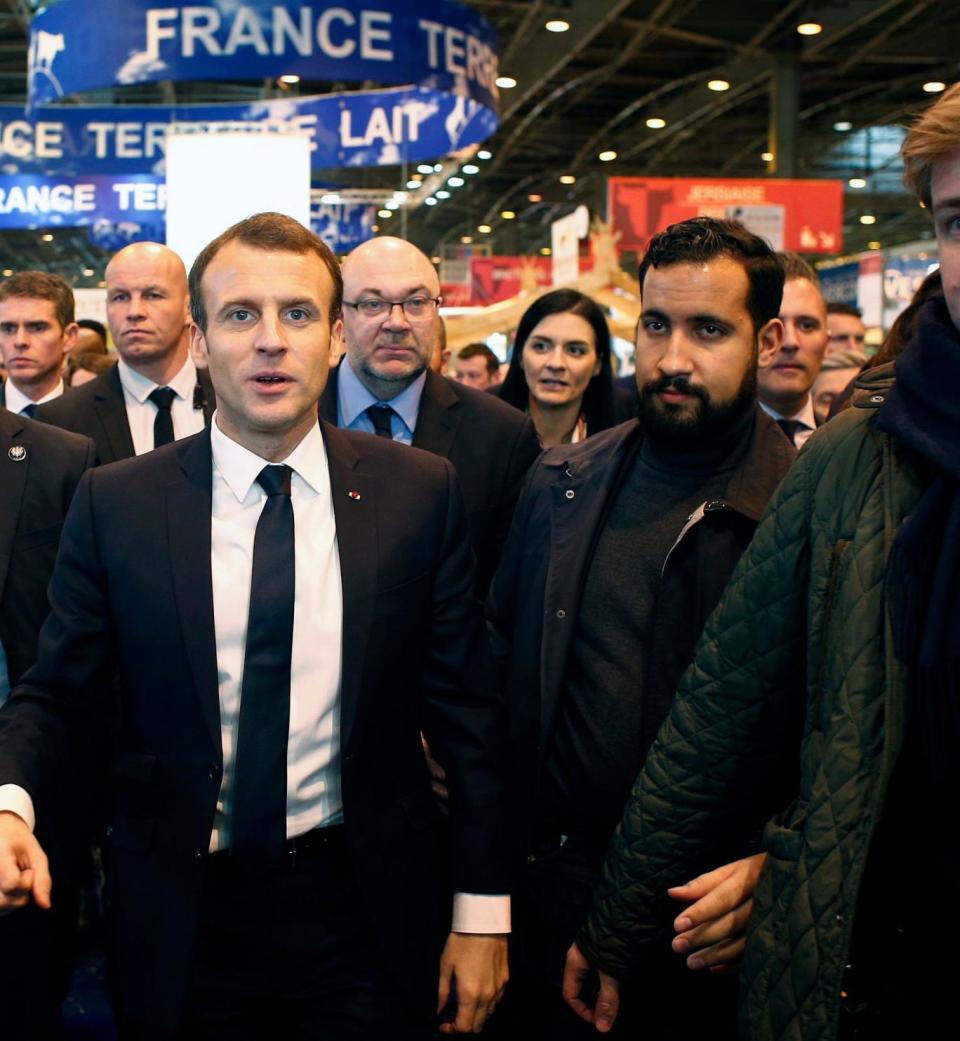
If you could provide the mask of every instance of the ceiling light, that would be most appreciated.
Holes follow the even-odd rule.
[[[82,274],[86,277],[91,277],[95,275],[95,270],[91,268],[87,267],[83,269]]]
[[[528,201],[532,203],[539,203],[543,201],[542,195],[538,194],[528,194]]]
[[[393,199],[399,202],[403,202],[407,200],[408,196],[408,192],[404,190],[395,190],[393,193]]]
[[[371,230],[375,233],[379,232],[380,228],[378,224],[373,224]]]
[[[477,152],[477,158],[481,160],[488,160],[492,158],[493,154],[488,150],[481,150]]]
[[[946,88],[946,83],[939,81],[930,81],[923,84],[923,91],[929,93],[936,93],[943,92]]]
[[[441,262],[441,258],[442,257],[434,255],[436,256],[431,257],[431,262],[436,265],[439,265]]]
[[[559,179],[560,183],[568,185],[573,185],[576,181],[576,177],[573,175],[567,174],[565,175],[561,175]]]
[[[505,210],[500,212],[500,217],[504,220],[513,220],[516,216],[515,211]]]
[[[868,248],[872,250],[876,250],[881,248],[881,243],[876,240],[871,240],[868,244]]]
[[[768,151],[761,153],[760,157],[762,161],[767,162],[772,162],[774,158],[774,154]]]
[[[418,173],[425,175],[430,174],[434,172],[434,166],[430,164],[418,164],[417,169]]]
[[[712,91],[719,92],[727,91],[730,87],[730,83],[723,79],[713,79],[707,82],[708,89]]]
[[[321,196],[321,203],[327,205],[334,205],[340,203],[340,197],[338,193],[334,192],[335,193],[326,193]]]
[[[598,159],[603,162],[609,162],[615,160],[617,157],[617,152],[613,150],[606,150],[598,154]]]
[[[867,183],[865,179],[860,177],[853,177],[849,179],[848,184],[850,188],[859,189],[865,188]]]
[[[540,249],[540,253],[545,256],[549,256],[553,253],[550,247],[543,247]]]
[[[474,241],[470,235],[462,235],[460,241],[462,244],[467,245],[471,244]]]
[[[9,277],[13,275],[13,269],[7,268],[5,270],[4,268],[2,273],[5,277]]]
[[[517,81],[515,78],[508,76],[498,76],[495,81],[497,87],[501,89],[511,89],[517,86]]]
[[[435,194],[436,198],[442,200],[450,198],[451,193],[445,190],[438,190]]]
[[[391,210],[387,209],[382,209],[378,211],[378,215],[380,218],[387,219],[392,218],[393,214]]]
[[[280,82],[287,85],[294,85],[300,83],[300,76],[295,74],[284,74],[279,77]]]
[[[562,19],[551,19],[545,23],[546,30],[555,33],[560,33],[568,31],[570,28],[570,23]]]
[[[859,219],[860,223],[864,225],[872,225],[876,223],[877,219],[876,215],[870,214],[862,214]]]
[[[98,287],[101,288],[106,288],[106,280],[102,280],[98,282]]]
[[[479,167],[474,164],[467,164],[462,167],[462,173],[469,175],[475,174],[479,172]]]
[[[422,181],[411,180],[406,183],[407,190],[414,190],[419,189],[422,185]]]
[[[477,227],[478,232],[485,234],[492,232],[492,227],[487,224],[482,224]]]
[[[54,240],[54,235],[50,233],[46,233],[41,236],[41,240],[48,243]]]
[[[838,132],[849,132],[852,128],[852,122],[844,120],[833,123],[833,129]]]
[[[822,24],[810,21],[802,23],[797,26],[796,30],[800,35],[809,36],[819,35],[823,30]]]
[[[443,167],[442,163],[436,163],[433,167],[433,171],[438,173],[443,171]]]
[[[424,200],[425,205],[429,206],[433,206],[437,205],[438,200],[431,196]]]
[[[657,117],[651,117],[646,120],[646,126],[651,129],[661,129],[666,126],[666,122],[663,118]]]
[[[448,186],[456,188],[462,186],[465,182],[463,178],[458,176],[453,176],[455,177],[450,177],[447,181]]]
[[[394,211],[399,208],[400,203],[395,200],[389,200],[385,205],[386,209],[390,211]]]

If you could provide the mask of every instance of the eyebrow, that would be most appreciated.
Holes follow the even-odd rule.
[[[421,284],[401,292],[404,299],[421,292],[425,293],[429,296],[432,291],[426,286]],[[358,298],[362,298],[366,294],[371,294],[386,300],[385,293],[380,289],[372,287],[367,287],[358,291]]]
[[[239,297],[225,301],[217,311],[217,316],[221,315],[231,308],[239,307],[254,310],[259,310],[262,302],[248,297]],[[281,299],[277,305],[282,309],[297,307],[315,310],[322,312],[323,308],[319,302],[308,297],[296,297],[298,298]]]
[[[704,313],[706,314],[697,314],[683,318],[683,321],[705,324],[714,324],[728,327],[733,324],[730,319],[723,318],[712,314]],[[672,317],[660,310],[655,308],[651,308],[643,310],[640,318],[655,318],[659,320],[672,321]]]

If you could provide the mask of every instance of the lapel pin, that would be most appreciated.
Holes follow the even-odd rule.
[[[352,490],[347,492],[348,496],[351,500],[357,501],[361,501],[361,494],[357,491]]]
[[[8,456],[12,461],[17,462],[23,461],[27,455],[27,451],[25,447],[21,445],[15,445],[8,449]]]

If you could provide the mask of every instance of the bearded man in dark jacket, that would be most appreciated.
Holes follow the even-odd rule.
[[[506,1036],[580,1037],[592,1031],[567,1008],[560,993],[564,956],[588,908],[605,849],[646,751],[668,711],[680,675],[692,658],[698,635],[750,540],[765,505],[796,455],[789,440],[757,404],[757,369],[776,358],[783,329],[778,318],[784,273],[766,243],[734,222],[700,218],[675,225],[654,238],[640,268],[643,302],[636,354],[641,416],[581,443],[546,452],[530,474],[490,596],[488,613],[505,678],[511,716],[512,760],[516,765],[518,847],[525,856],[516,893],[512,988],[492,1030]],[[693,1037],[709,1024],[714,1039],[735,1036],[735,983],[703,973],[695,980],[665,942],[660,962],[646,980],[661,992],[660,1009],[680,1000],[698,1011],[686,1034],[648,1005],[634,1011],[648,1039]],[[719,919],[755,861],[744,860],[673,894],[681,901],[697,903]],[[679,943],[698,967],[724,960],[727,954],[684,937]]]
[[[767,857],[755,894],[741,980],[741,1036],[747,1041],[817,1041],[936,1036],[953,1017],[954,967],[944,948],[957,916],[951,896],[960,885],[960,843],[953,822],[960,776],[960,419],[956,389],[960,384],[960,90],[957,84],[921,117],[903,141],[906,179],[934,218],[944,291],[923,305],[914,337],[892,367],[875,369],[862,381],[852,407],[815,434],[782,484],[709,624],[626,808],[588,921],[568,956],[566,991],[574,998],[586,965],[599,967],[603,1002],[616,1004],[617,980],[635,972],[658,946],[660,895],[674,877],[694,869],[719,842],[746,835],[750,816],[784,762],[794,761],[800,777],[794,800],[765,827]],[[802,718],[802,737],[798,742],[792,722]]]

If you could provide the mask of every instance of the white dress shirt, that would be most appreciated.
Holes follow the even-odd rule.
[[[124,396],[128,422],[136,455],[141,455],[154,449],[154,424],[158,409],[148,396],[160,385],[155,383],[132,368],[121,359],[118,363],[118,373]],[[192,358],[188,356],[183,366],[174,378],[166,385],[176,392],[171,407],[171,413],[175,440],[203,431],[204,425],[203,408],[194,408],[194,395],[197,382],[197,371]]]
[[[787,419],[799,422],[801,425],[797,430],[793,438],[794,446],[799,450],[813,434],[817,428],[817,424],[811,396],[808,394],[805,406],[797,414],[790,416],[785,416],[761,401],[760,405],[767,414],[775,420]]]
[[[22,414],[24,409],[31,405],[40,405],[59,398],[64,392],[63,382],[59,379],[53,389],[45,395],[35,401],[24,394],[15,386],[12,380],[8,379],[5,385],[5,393],[6,407],[11,413]]]

